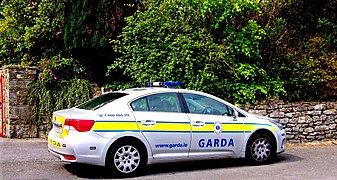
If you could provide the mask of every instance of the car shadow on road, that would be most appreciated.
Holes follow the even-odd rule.
[[[236,168],[240,167],[251,166],[245,159],[230,158],[228,159],[205,160],[199,161],[192,161],[172,163],[149,165],[141,176],[148,175],[152,175],[166,173],[186,172],[190,171],[203,170],[217,169],[224,168]],[[95,166],[80,164],[65,164],[63,167],[69,172],[78,177],[82,178],[101,179],[101,178],[108,179],[113,178],[113,176],[109,170],[109,169],[103,167]],[[285,153],[278,155],[276,159],[272,164],[277,163],[286,163],[298,161],[302,160],[303,158],[289,154]]]

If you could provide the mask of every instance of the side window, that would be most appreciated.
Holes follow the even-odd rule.
[[[135,111],[149,111],[146,100],[146,97],[144,97],[139,99],[138,99],[132,102],[131,105],[132,109]]]
[[[164,112],[181,112],[181,108],[178,99],[177,95],[174,93],[163,93],[159,94],[156,94],[147,96],[136,100],[131,103],[131,106],[134,111],[145,111]]]
[[[201,114],[221,115],[226,115],[231,116],[232,108],[231,108],[226,105],[211,98],[205,96],[193,94],[183,94],[183,96],[186,102],[190,113]]]
[[[148,102],[150,111],[163,112],[181,112],[181,110],[177,95],[174,93],[162,93],[160,94],[156,94],[148,96],[147,97]]]

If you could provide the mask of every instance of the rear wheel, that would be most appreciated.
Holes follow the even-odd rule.
[[[271,162],[274,158],[275,158],[276,154],[275,144],[269,136],[264,134],[260,134],[256,135],[250,139],[247,145],[246,152],[246,158],[251,162],[255,164],[263,164]]]
[[[146,154],[144,149],[139,143],[129,141],[131,142],[125,142],[116,144],[111,150],[109,153],[108,158],[108,162],[107,166],[113,171],[113,175],[117,176],[118,177],[129,177],[137,175],[144,168],[146,164]]]

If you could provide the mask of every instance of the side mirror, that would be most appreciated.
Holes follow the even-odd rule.
[[[238,113],[237,111],[233,109],[232,112],[233,118],[232,116],[232,121],[237,121]]]
[[[232,110],[232,114],[235,118],[239,116],[237,111],[233,109]]]

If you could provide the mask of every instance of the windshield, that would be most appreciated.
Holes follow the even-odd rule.
[[[99,108],[107,104],[128,94],[124,93],[118,93],[114,92],[116,93],[110,93],[102,95],[98,97],[94,98],[79,105],[75,108],[90,110],[94,110]]]

